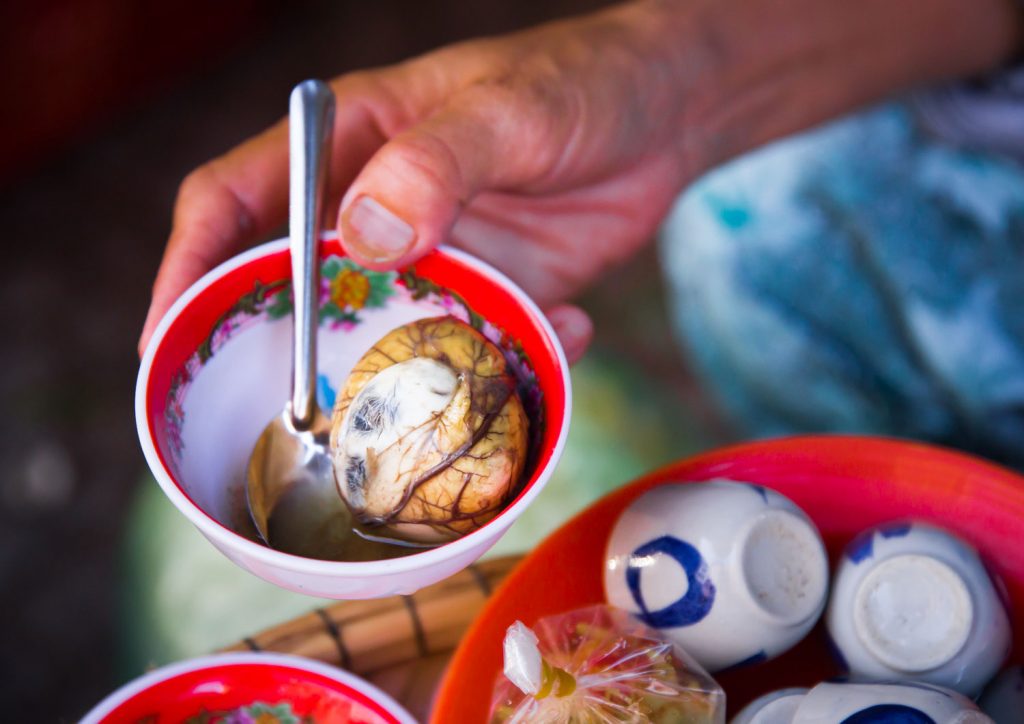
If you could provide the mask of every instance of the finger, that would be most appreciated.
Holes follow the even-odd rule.
[[[240,248],[276,226],[284,216],[287,202],[287,125],[280,124],[244,143],[229,153],[193,171],[181,184],[176,201],[171,233],[153,289],[153,297],[139,344],[141,354],[161,317],[182,292],[201,276]]]
[[[160,319],[181,293],[210,269],[280,225],[286,217],[288,198],[288,132],[286,120],[189,175],[181,186],[176,203],[171,235],[154,285],[152,301],[139,343],[141,355]],[[380,93],[374,93],[372,78],[347,76],[334,83],[338,99],[330,173],[330,191],[336,199],[385,139],[378,119],[387,112],[381,108]],[[329,224],[334,225],[337,219],[329,218]]]
[[[582,309],[573,305],[564,304],[550,308],[547,312],[548,319],[555,331],[563,347],[567,359],[570,365],[574,364],[581,359],[592,341],[594,330],[592,321],[587,313]]]
[[[564,148],[572,123],[572,114],[563,112],[558,94],[538,92],[536,88],[519,88],[506,83],[486,83],[463,90],[433,116],[398,135],[379,149],[349,188],[342,202],[339,232],[347,251],[359,262],[376,269],[390,269],[409,263],[446,239],[462,208],[481,190],[522,188],[554,168]]]

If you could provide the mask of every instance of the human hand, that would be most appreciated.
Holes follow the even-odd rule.
[[[443,241],[452,242],[502,269],[547,309],[572,358],[583,353],[592,327],[581,310],[558,304],[648,240],[684,181],[686,164],[673,144],[680,93],[649,70],[653,60],[643,47],[642,13],[621,9],[500,38],[460,44],[393,67],[347,75],[333,81],[337,107],[328,209],[341,209],[339,234],[348,253],[370,268],[392,268],[408,263]],[[285,121],[192,173],[181,185],[169,245],[154,288],[153,304],[140,345],[144,347],[156,322],[179,294],[202,274],[281,222],[287,211],[287,127]]]
[[[344,75],[333,82],[337,107],[328,209],[339,209],[339,234],[348,253],[370,268],[395,269],[447,240],[492,263],[517,281],[547,311],[571,359],[581,356],[591,335],[591,322],[581,310],[560,303],[644,245],[684,184],[706,168],[743,150],[909,84],[978,69],[1003,58],[1014,41],[1006,0],[867,0],[859,4],[805,0],[731,2],[699,0],[647,0],[499,38],[461,43],[392,67]],[[287,126],[283,122],[190,174],[180,187],[170,239],[153,290],[153,301],[139,345],[144,348],[157,322],[181,292],[205,272],[283,222],[287,209]]]

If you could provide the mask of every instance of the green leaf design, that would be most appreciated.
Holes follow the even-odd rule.
[[[270,319],[275,320],[291,315],[293,310],[293,306],[290,294],[292,285],[288,284],[272,300],[265,310]]]
[[[255,720],[263,716],[271,716],[276,724],[304,724],[312,720],[308,717],[299,718],[294,712],[291,703],[286,701],[273,705],[257,700],[248,706],[230,710],[209,710],[204,707],[195,715],[185,720],[184,724],[220,724],[233,714],[242,712]]]
[[[337,257],[330,257],[322,264],[321,271],[322,278],[331,279],[336,277],[340,271],[344,268],[345,264],[342,260]]]
[[[396,272],[381,272],[369,270],[365,270],[364,273],[368,277],[370,284],[370,290],[366,301],[365,306],[371,308],[380,308],[385,306],[387,299],[395,294],[394,285],[394,281],[397,277]]]
[[[199,713],[185,720],[184,724],[209,724],[215,721],[217,717],[224,716],[221,714],[211,712],[204,707],[200,711]]]
[[[262,702],[255,702],[244,711],[254,718],[269,715],[275,717],[279,724],[301,724],[299,718],[295,715],[289,702],[282,702],[276,705],[272,705]]]
[[[361,321],[355,312],[342,309],[332,302],[327,302],[321,309],[321,320],[330,319],[340,322],[348,322],[357,324]]]
[[[449,289],[443,288],[434,282],[420,277],[410,270],[406,270],[400,277],[402,281],[411,292],[414,299],[419,300],[431,294],[435,294],[439,296],[449,296],[464,308],[467,314],[470,326],[483,333],[484,325],[484,319],[470,307],[468,303],[457,293]]]
[[[511,349],[520,363],[529,367],[530,365],[530,361],[521,341],[517,339]],[[532,374],[532,368],[530,370]]]
[[[320,315],[322,319],[330,319],[341,320],[345,319],[345,313],[333,302],[327,302],[320,308]]]
[[[401,273],[400,278],[402,282],[411,293],[414,300],[420,300],[435,290],[439,290],[438,286],[414,274],[411,270],[407,270]]]

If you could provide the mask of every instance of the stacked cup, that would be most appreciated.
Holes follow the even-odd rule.
[[[706,483],[664,484],[639,497],[620,515],[609,540],[604,578],[607,601],[626,610],[667,635],[712,674],[777,657],[805,637],[825,610],[828,633],[836,658],[852,683],[823,683],[812,689],[785,689],[757,699],[734,720],[743,724],[882,721],[883,713],[900,721],[988,721],[967,697],[976,696],[1005,660],[1011,645],[1009,618],[999,590],[974,549],[950,533],[924,523],[903,521],[875,527],[858,535],[841,554],[830,597],[828,563],[823,542],[811,519],[793,502],[771,489],[747,483],[715,479]]]

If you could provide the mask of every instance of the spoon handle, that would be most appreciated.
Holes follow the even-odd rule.
[[[334,94],[326,84],[318,80],[307,80],[296,86],[290,95],[289,114],[290,173],[289,220],[290,248],[294,302],[293,361],[291,409],[292,422],[297,429],[307,429],[313,420],[316,402],[316,351],[320,278],[318,247],[326,173],[331,153],[331,140],[334,118]]]

